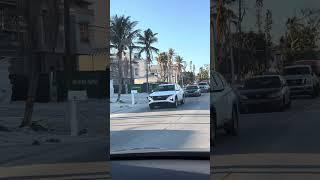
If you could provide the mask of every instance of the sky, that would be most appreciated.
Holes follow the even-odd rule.
[[[298,16],[300,9],[310,8],[313,9],[315,8],[320,9],[320,0],[264,0],[264,9],[263,14],[265,14],[266,9],[270,9],[272,13],[273,19],[272,31],[271,31],[273,38],[274,42],[278,43],[281,36],[285,33],[285,28],[286,30],[285,24],[288,18],[293,17],[295,13],[295,11]],[[256,23],[256,19],[255,0],[241,0],[245,3],[243,4],[246,9],[246,15],[243,22],[242,26],[243,30],[248,31],[252,30],[256,31],[257,28]],[[236,2],[235,6],[236,10],[235,12],[238,13],[237,9],[238,5]],[[266,17],[263,17],[263,21],[264,19]]]
[[[172,47],[178,55],[182,56],[184,60],[188,62],[192,61],[196,66],[196,70],[205,64],[210,64],[210,0],[202,0],[198,1],[194,0],[136,0],[111,0],[110,3],[111,16],[120,15],[130,16],[132,20],[139,22],[136,28],[143,30],[150,28],[154,33],[158,33],[158,43],[153,46],[157,47],[160,51],[160,52],[167,51]]]

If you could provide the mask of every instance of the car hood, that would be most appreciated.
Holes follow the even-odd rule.
[[[308,78],[312,77],[310,76],[312,75],[288,75],[284,76],[286,80],[290,80],[303,79],[307,77]]]
[[[149,95],[151,96],[163,96],[176,94],[176,92],[174,91],[156,91],[158,92],[154,92]]]
[[[239,90],[239,93],[242,95],[259,94],[267,94],[276,92],[280,91],[280,88],[270,88],[266,89],[245,89]]]

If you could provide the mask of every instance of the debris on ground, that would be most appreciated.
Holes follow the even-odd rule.
[[[8,130],[10,129],[4,126],[0,125],[0,131],[7,132],[11,132],[11,130]]]
[[[57,138],[50,138],[45,141],[47,142],[53,143],[57,143],[61,142],[61,140]]]
[[[33,140],[32,145],[40,145],[40,141],[38,140]]]

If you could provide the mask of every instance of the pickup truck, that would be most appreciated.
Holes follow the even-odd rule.
[[[297,61],[293,64],[296,65],[310,65],[312,69],[312,70],[319,78],[320,74],[320,60],[301,60]]]
[[[310,95],[313,97],[315,97],[319,95],[319,91],[320,87],[319,79],[315,72],[313,71],[311,66],[309,65],[291,65],[289,66],[285,66],[284,69],[284,76],[290,89],[290,95]]]

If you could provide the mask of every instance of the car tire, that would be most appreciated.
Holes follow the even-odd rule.
[[[214,147],[215,145],[216,136],[217,132],[216,134],[217,128],[216,115],[217,114],[213,113],[213,110],[209,110],[211,111],[210,116],[210,126],[211,124],[210,132],[211,130],[210,135],[210,147]]]
[[[225,129],[226,133],[234,136],[238,135],[239,124],[239,120],[238,111],[236,107],[233,107],[232,112],[232,118],[230,122],[230,124],[229,122],[226,128],[225,126]]]
[[[311,93],[311,97],[314,98],[318,97],[317,96],[317,94],[315,88],[313,88],[313,92]]]
[[[178,106],[178,98],[176,96],[174,104],[174,108],[177,108]]]
[[[185,104],[185,97],[183,95],[183,98],[181,102],[181,104]]]
[[[290,98],[289,101],[287,104],[287,108],[291,108],[291,104],[292,102]]]
[[[284,96],[282,102],[279,106],[279,107],[278,111],[281,112],[285,111],[287,105],[286,105],[285,101],[285,97]]]

